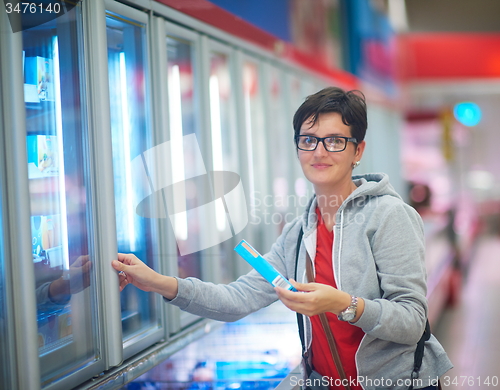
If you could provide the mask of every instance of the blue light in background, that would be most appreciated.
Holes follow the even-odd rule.
[[[477,125],[480,121],[482,117],[481,110],[478,105],[472,102],[463,102],[455,105],[454,110],[454,115],[457,120],[466,126],[471,127]]]

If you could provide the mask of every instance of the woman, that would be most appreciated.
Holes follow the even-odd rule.
[[[365,146],[364,138],[367,126],[366,105],[362,94],[330,87],[308,97],[296,112],[293,120],[298,157],[306,178],[313,184],[315,192],[303,215],[285,226],[282,233],[265,257],[277,270],[289,278],[299,293],[272,287],[254,270],[227,285],[216,285],[193,278],[181,279],[160,275],[150,269],[133,255],[119,255],[113,266],[120,273],[120,290],[130,283],[146,291],[155,291],[182,309],[201,316],[224,321],[237,320],[279,299],[289,308],[304,315],[304,342],[311,356],[311,367],[321,375],[331,379],[330,383],[339,378],[318,314],[326,313],[328,325],[333,332],[344,370],[351,383],[351,389],[398,388],[434,388],[439,377],[452,367],[444,350],[433,336],[425,343],[423,360],[418,380],[411,382],[415,350],[425,328],[427,311],[423,229],[422,221],[416,211],[402,201],[384,174],[352,175],[352,169],[360,163]],[[307,283],[306,263],[311,258],[315,283]],[[300,283],[293,280],[295,273]]]

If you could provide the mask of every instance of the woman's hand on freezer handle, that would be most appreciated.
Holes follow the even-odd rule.
[[[132,254],[124,254],[118,253],[118,260],[113,260],[112,263],[113,268],[118,271],[120,290],[121,292],[129,283],[144,291],[156,292],[171,300],[177,295],[177,280],[172,277],[161,275],[149,267],[134,255]]]
[[[119,272],[120,292],[129,284],[131,284],[144,291],[152,291],[152,286],[157,273],[140,260],[134,254],[124,254],[118,253],[118,260],[114,260],[112,263],[113,268]]]
[[[347,293],[328,285],[317,283],[299,283],[290,278],[290,282],[299,292],[294,292],[278,287],[274,288],[280,300],[290,309],[305,315],[311,316],[326,312],[331,312],[337,315],[351,304],[351,296]],[[357,313],[355,320],[358,319],[361,313]]]

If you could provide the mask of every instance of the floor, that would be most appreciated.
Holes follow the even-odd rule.
[[[190,344],[185,348],[124,387],[120,390],[274,390],[287,375],[300,363],[301,349],[295,314],[279,301],[237,322],[225,324],[219,329]]]
[[[444,347],[455,367],[441,378],[443,389],[455,390],[478,389],[500,389],[500,238],[497,236],[481,238],[462,291],[461,298],[456,307],[446,310],[437,326],[433,332]]]

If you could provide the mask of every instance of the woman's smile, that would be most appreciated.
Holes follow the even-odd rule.
[[[321,163],[313,163],[312,166],[313,167],[319,170],[323,170],[328,168],[331,167],[331,164]]]

